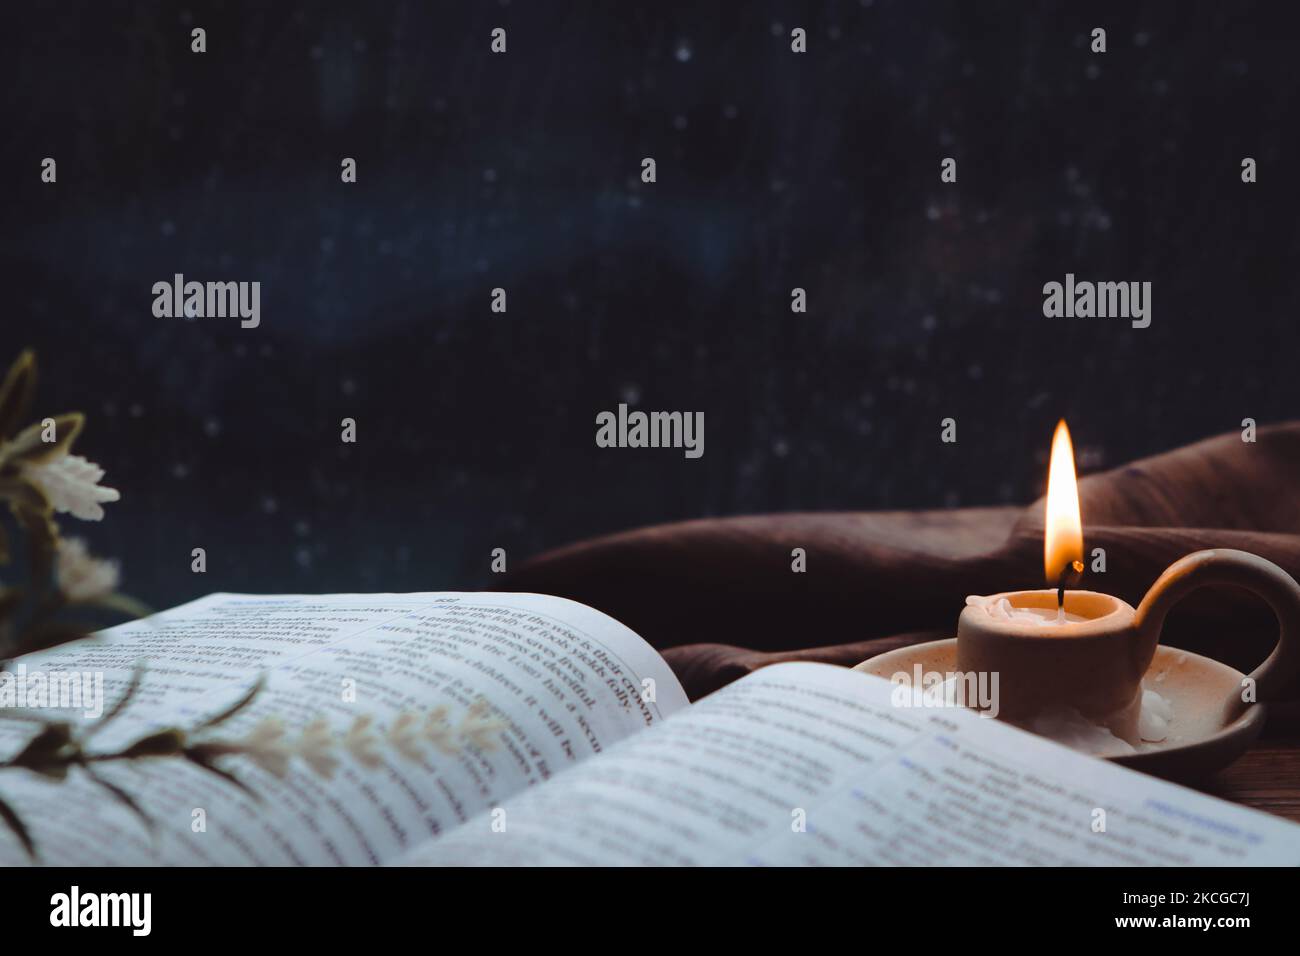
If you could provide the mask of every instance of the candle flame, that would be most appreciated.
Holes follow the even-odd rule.
[[[1072,567],[1080,573],[1083,569],[1083,544],[1081,518],[1073,451],[1068,428],[1063,418],[1056,427],[1052,443],[1047,490],[1044,551],[1045,571],[1048,585],[1056,587],[1066,567]]]

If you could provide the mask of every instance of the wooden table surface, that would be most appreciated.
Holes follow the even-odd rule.
[[[1284,736],[1270,736],[1257,742],[1249,752],[1202,787],[1203,791],[1230,801],[1300,822],[1300,733],[1289,732]]]

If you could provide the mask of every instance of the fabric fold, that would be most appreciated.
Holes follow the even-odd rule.
[[[509,576],[507,588],[568,596],[615,616],[662,650],[693,698],[766,664],[797,658],[849,665],[890,648],[952,635],[966,595],[1045,586],[1042,567],[1043,503],[1041,499],[1026,507],[967,508],[938,511],[859,513],[795,513],[699,520],[643,528],[584,541],[533,557]],[[1088,570],[1080,586],[1113,594],[1135,605],[1167,565],[1189,552],[1207,548],[1235,548],[1259,554],[1300,578],[1300,421],[1258,429],[1254,444],[1233,432],[1079,480]],[[1206,654],[1247,672],[1267,656],[1277,636],[1272,613],[1250,594],[1229,589],[1207,589],[1188,597],[1168,620],[1161,643]],[[805,549],[807,571],[791,571],[794,548]],[[1094,548],[1105,551],[1105,572],[1092,571]],[[1300,698],[1300,687],[1291,687],[1287,696]]]

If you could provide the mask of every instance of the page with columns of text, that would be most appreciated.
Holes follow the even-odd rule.
[[[666,722],[479,817],[402,859],[405,864],[797,865],[806,864],[1112,865],[1117,864],[1300,864],[1300,826],[1074,752],[965,709],[895,707],[889,681],[841,668],[807,662],[766,667],[713,694]]]
[[[686,695],[660,656],[634,633],[605,614],[564,599],[534,594],[432,593],[268,597],[216,594],[78,643],[18,660],[27,677],[73,671],[100,676],[108,705],[126,688],[138,660],[147,665],[139,693],[126,711],[92,740],[96,751],[109,752],[157,728],[192,725],[236,702],[263,672],[268,684],[253,704],[214,734],[239,738],[269,716],[283,720],[290,741],[310,722],[325,718],[336,743],[362,714],[372,717],[378,766],[368,767],[341,747],[331,780],[293,759],[283,779],[255,765],[245,756],[226,757],[221,764],[242,779],[258,798],[185,761],[173,758],[96,764],[95,772],[136,798],[155,823],[152,836],[144,823],[77,769],[63,782],[48,781],[22,768],[0,768],[0,796],[27,822],[46,864],[373,864],[389,860],[520,791],[539,784],[687,705]],[[438,707],[446,707],[446,725],[453,733],[472,712],[500,726],[485,744],[421,736],[422,721]],[[0,714],[0,756],[9,757],[31,738],[35,726]],[[28,860],[10,829],[0,826],[0,866]],[[384,737],[403,712],[418,717],[403,748]],[[64,718],[64,712],[19,710],[15,712]]]

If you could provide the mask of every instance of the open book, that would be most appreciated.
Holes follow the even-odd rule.
[[[137,700],[93,739],[97,750],[110,750],[161,726],[189,726],[231,704],[264,672],[269,682],[251,706],[219,728],[224,739],[246,734],[268,716],[278,716],[293,734],[322,717],[340,738],[361,714],[372,715],[380,740],[371,762],[345,754],[328,780],[297,759],[280,777],[240,755],[226,761],[257,797],[179,758],[102,764],[96,772],[133,795],[156,822],[153,835],[138,818],[77,770],[58,784],[21,769],[0,769],[0,795],[26,819],[46,864],[134,864],[1300,864],[1300,826],[1070,751],[966,710],[895,708],[890,682],[838,667],[801,663],[765,668],[691,705],[663,659],[632,631],[593,609],[554,596],[447,592],[443,594],[271,597],[218,594],[20,662],[27,670],[101,672],[109,702],[127,686],[137,660],[148,666]],[[466,714],[490,715],[488,736],[390,746],[394,724],[421,729],[432,710],[454,729]],[[32,734],[32,725],[0,719],[0,755],[8,756]],[[0,827],[0,866],[27,860],[17,838]]]

